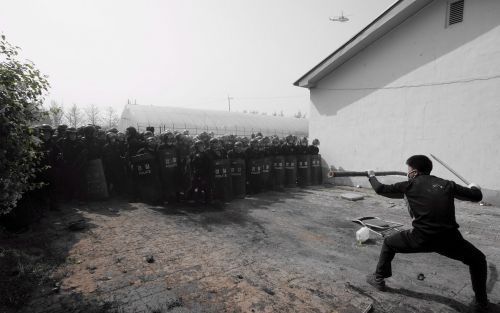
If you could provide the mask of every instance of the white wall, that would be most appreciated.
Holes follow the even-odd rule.
[[[432,153],[441,158],[465,177],[491,190],[500,190],[500,78],[473,82],[416,88],[345,90],[327,90],[344,88],[389,87],[431,83],[500,75],[500,0],[465,0],[464,22],[445,28],[446,0],[437,0],[383,37],[319,82],[316,88],[311,89],[310,138],[320,138],[323,158],[331,165],[349,170],[406,170],[405,161],[410,155]],[[459,181],[434,161],[435,175]]]

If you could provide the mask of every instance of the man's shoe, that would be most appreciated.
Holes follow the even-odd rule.
[[[470,308],[469,312],[474,313],[488,313],[489,311],[489,303],[488,301],[484,302],[477,302],[475,299],[470,303],[469,308]]]
[[[384,278],[379,278],[375,275],[377,274],[370,274],[366,276],[366,282],[377,289],[378,290],[383,292],[386,291],[386,287]]]

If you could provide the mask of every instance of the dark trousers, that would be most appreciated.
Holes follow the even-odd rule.
[[[376,276],[379,277],[387,278],[392,276],[392,270],[391,263],[396,253],[414,253],[435,252],[452,259],[458,260],[469,266],[473,291],[478,302],[487,302],[486,288],[487,272],[487,264],[485,256],[482,252],[469,242],[464,239],[458,230],[451,231],[447,233],[437,235],[432,238],[424,238],[416,234],[410,230],[405,230],[397,233],[388,237],[384,240],[376,270]]]

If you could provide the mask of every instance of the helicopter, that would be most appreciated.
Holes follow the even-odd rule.
[[[349,19],[346,15],[345,17],[342,11],[340,16],[330,17],[329,18],[330,21],[339,22],[348,22],[349,20]]]

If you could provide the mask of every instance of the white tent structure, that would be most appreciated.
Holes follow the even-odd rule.
[[[203,110],[172,107],[127,104],[123,111],[119,123],[119,129],[123,131],[130,126],[136,127],[138,131],[142,131],[149,126],[153,126],[157,132],[162,132],[166,130],[189,130],[191,134],[196,134],[204,131],[213,132],[217,135],[232,134],[247,136],[260,131],[263,135],[272,135],[276,134],[282,136],[289,134],[293,134],[299,136],[308,136],[308,120],[303,118],[282,117],[221,111]]]

